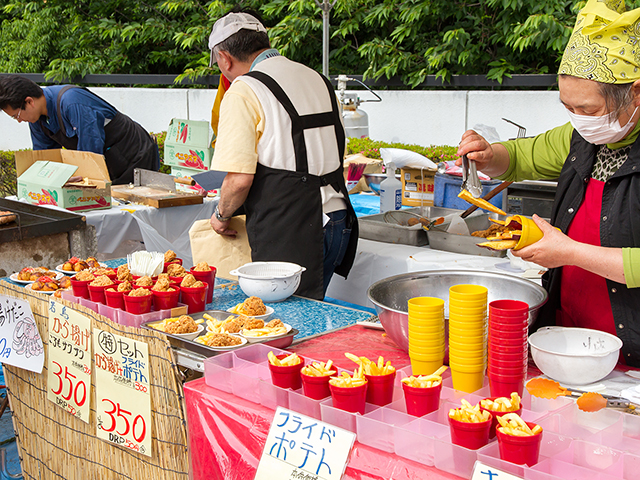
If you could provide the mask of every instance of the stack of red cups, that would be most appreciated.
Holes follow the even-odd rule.
[[[512,392],[517,392],[522,398],[527,371],[528,359],[528,328],[529,306],[526,302],[512,300],[497,300],[489,303],[488,334],[488,375],[492,397],[509,397]]]

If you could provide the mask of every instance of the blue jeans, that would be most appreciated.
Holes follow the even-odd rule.
[[[325,295],[336,266],[342,262],[348,246],[351,233],[351,229],[345,228],[346,224],[347,209],[329,213],[329,220],[323,229],[324,235],[324,261],[323,265],[324,273],[323,285]]]

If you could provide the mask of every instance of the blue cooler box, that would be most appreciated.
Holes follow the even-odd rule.
[[[436,173],[434,183],[434,206],[465,210],[472,205],[457,196],[460,192],[462,183],[462,177],[446,174]],[[482,196],[486,195],[490,191],[496,187],[502,182],[499,180],[480,181],[483,187]],[[502,209],[503,194],[504,190],[490,200],[490,203]]]

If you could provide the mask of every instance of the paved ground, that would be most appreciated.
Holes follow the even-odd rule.
[[[4,474],[5,472],[12,475],[21,474],[21,468],[20,463],[12,420],[12,413],[8,407],[0,418],[0,449],[6,450],[6,466],[0,465],[0,479],[4,480],[7,478]],[[6,388],[0,388],[0,402],[6,397]],[[0,385],[4,386],[4,377],[2,373],[2,369],[0,364]]]

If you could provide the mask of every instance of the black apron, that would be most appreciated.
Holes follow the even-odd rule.
[[[244,204],[247,220],[247,233],[252,252],[252,261],[283,261],[292,262],[307,267],[295,294],[320,300],[324,299],[323,286],[323,214],[320,187],[330,185],[344,196],[347,211],[346,226],[351,232],[348,249],[341,264],[335,268],[335,272],[346,277],[352,266],[356,252],[358,236],[358,225],[355,212],[350,202],[344,179],[342,154],[345,146],[345,134],[342,124],[335,94],[329,81],[323,75],[332,103],[332,111],[301,116],[296,111],[290,99],[274,79],[262,72],[255,71],[245,74],[262,82],[282,105],[291,118],[293,143],[296,160],[296,171],[275,169],[258,164],[251,189]],[[318,176],[309,173],[304,130],[333,125],[340,156],[340,167],[329,174]]]
[[[158,171],[159,167],[158,148],[155,140],[144,128],[113,107],[117,113],[104,128],[105,134],[105,141],[104,150],[105,162],[113,185],[133,183],[133,168],[139,168]],[[59,125],[59,131],[54,134],[46,126],[45,122],[39,121],[44,134],[66,149],[77,150],[78,140],[77,136],[67,138],[62,116],[60,104],[62,95],[71,88],[84,88],[68,84],[59,91],[56,104],[57,118]],[[84,89],[95,96],[90,90]]]

